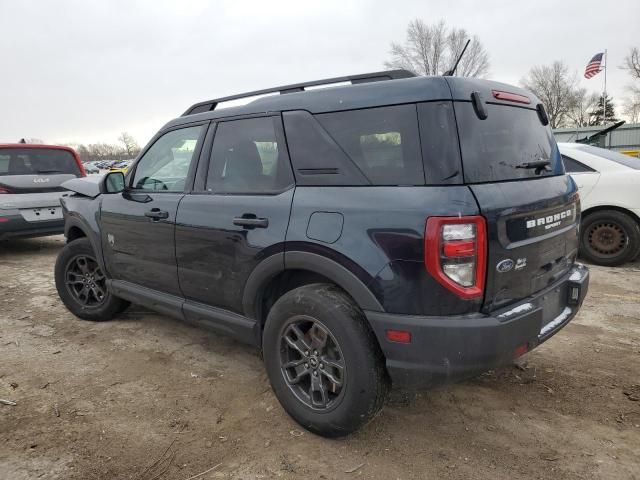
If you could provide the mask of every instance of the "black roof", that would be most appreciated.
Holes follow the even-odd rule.
[[[192,122],[263,113],[293,110],[304,110],[314,113],[322,113],[382,106],[442,100],[459,100],[470,101],[471,92],[477,91],[485,101],[515,105],[492,97],[492,90],[500,90],[527,96],[531,99],[531,104],[518,106],[533,108],[540,102],[533,94],[518,87],[497,82],[468,77],[420,76],[409,77],[412,73],[404,71],[392,71],[311,82],[246,93],[198,103],[189,108],[183,115],[169,122],[164,128]],[[372,79],[347,85],[300,91],[301,87],[331,83],[360,77]],[[245,105],[225,108],[215,108],[222,102],[258,95],[266,93],[274,94],[259,98]]]

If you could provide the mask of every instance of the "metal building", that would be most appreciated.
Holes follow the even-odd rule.
[[[627,153],[638,155],[640,152],[640,124],[625,124],[610,132],[598,140],[597,146]],[[597,126],[593,127],[569,128],[560,128],[553,131],[557,142],[575,142],[576,140],[585,138],[596,133],[604,128],[603,126]]]

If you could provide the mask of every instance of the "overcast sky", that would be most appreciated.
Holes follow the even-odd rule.
[[[417,17],[431,23],[441,19],[479,36],[489,54],[491,63],[489,78],[515,84],[535,65],[562,59],[580,76],[582,85],[594,91],[602,91],[602,73],[589,81],[581,77],[590,56],[607,48],[609,53],[608,90],[620,106],[629,80],[627,74],[618,68],[631,45],[640,46],[638,27],[632,23],[640,18],[640,0],[594,1],[454,1],[400,0],[246,1],[160,0],[58,1],[0,0],[0,141],[16,141],[22,137],[36,137],[52,143],[73,142],[115,142],[120,132],[130,131],[142,146],[166,121],[182,113],[191,103],[229,94],[295,82],[383,69],[391,41],[403,41],[408,21]]]

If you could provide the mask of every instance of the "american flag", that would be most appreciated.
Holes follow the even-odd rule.
[[[589,62],[586,67],[584,75],[585,79],[589,79],[598,74],[602,70],[601,66],[602,66],[603,53],[596,53],[593,57]]]

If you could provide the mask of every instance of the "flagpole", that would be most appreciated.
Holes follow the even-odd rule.
[[[606,125],[606,90],[607,68],[608,58],[607,53],[607,49],[605,49],[604,56],[605,60],[603,70],[604,68],[604,82],[603,103],[603,126]]]

